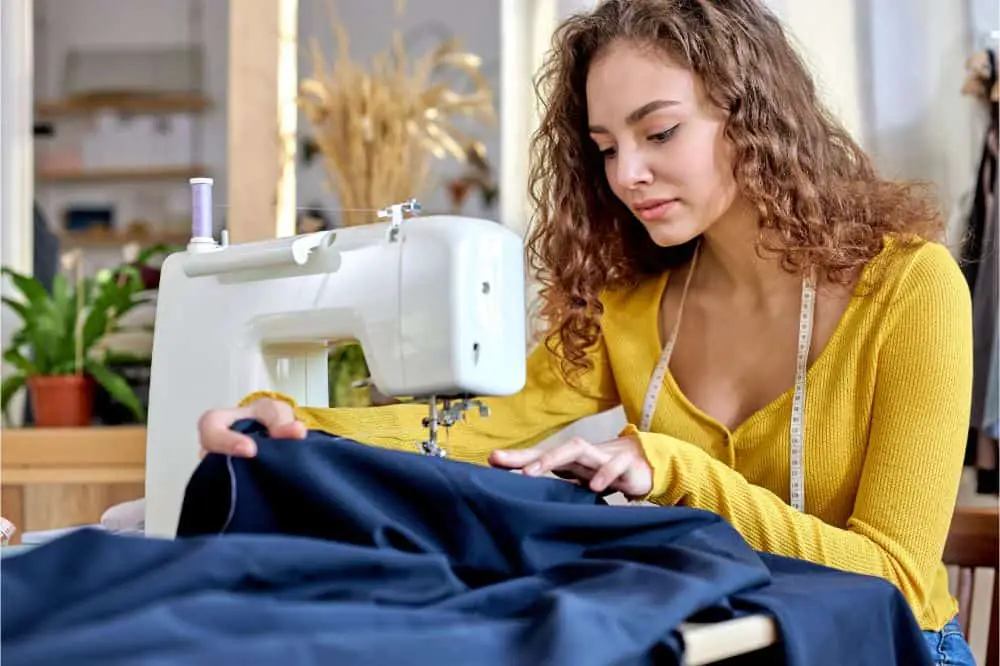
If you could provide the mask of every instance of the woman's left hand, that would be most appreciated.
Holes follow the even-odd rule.
[[[529,476],[539,476],[552,473],[564,478],[576,479],[596,493],[621,491],[626,497],[633,498],[643,497],[652,490],[652,469],[637,439],[630,436],[593,444],[580,437],[575,437],[553,448],[543,448],[536,447],[520,450],[497,450],[490,455],[490,464],[496,467],[518,470]]]

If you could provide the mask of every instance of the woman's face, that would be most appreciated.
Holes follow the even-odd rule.
[[[696,77],[689,71],[673,63],[665,56],[620,42],[612,45],[593,62],[588,73],[586,90],[590,136],[604,156],[607,181],[614,193],[646,228],[653,241],[660,246],[680,245],[702,234],[728,212],[737,198],[738,190],[734,179],[731,146],[724,136],[725,113],[710,102]]]

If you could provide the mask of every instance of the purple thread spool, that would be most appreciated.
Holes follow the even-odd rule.
[[[214,238],[213,231],[212,208],[213,202],[212,191],[214,179],[201,177],[190,179],[192,202],[192,239],[210,239]]]

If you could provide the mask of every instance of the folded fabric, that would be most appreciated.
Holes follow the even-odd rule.
[[[923,638],[901,594],[887,582],[753,552],[731,526],[714,514],[683,508],[609,506],[588,490],[559,480],[533,478],[447,460],[378,449],[317,432],[298,442],[268,439],[254,422],[235,426],[257,439],[259,455],[251,460],[207,456],[188,484],[176,540],[147,539],[86,529],[4,561],[2,635],[5,665],[94,664],[212,664],[444,664],[571,666],[681,663],[684,648],[677,632],[681,622],[765,612],[776,618],[782,640],[765,654],[756,654],[743,663],[931,665]]]

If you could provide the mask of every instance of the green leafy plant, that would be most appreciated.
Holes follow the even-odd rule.
[[[108,367],[107,352],[100,345],[105,336],[120,329],[122,317],[145,301],[143,284],[138,269],[132,266],[124,266],[100,272],[97,276],[80,278],[74,286],[62,273],[55,277],[51,294],[37,279],[5,267],[0,270],[0,274],[9,278],[22,297],[19,301],[3,296],[2,302],[20,317],[22,326],[13,335],[9,347],[4,350],[2,358],[17,371],[4,379],[1,388],[3,417],[9,422],[8,408],[11,400],[35,376],[89,375],[115,399],[143,420],[144,411],[140,400],[124,378]]]
[[[369,370],[361,346],[355,343],[337,345],[330,353],[328,359],[329,385],[329,401],[331,407],[366,407],[372,405],[372,398],[371,389],[366,386],[356,386],[356,382],[366,379],[369,375]]]

